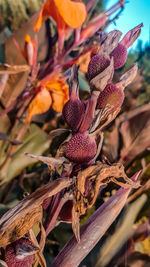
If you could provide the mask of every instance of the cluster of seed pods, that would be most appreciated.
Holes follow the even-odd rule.
[[[88,73],[87,73],[91,90],[90,96],[88,100],[84,102],[81,101],[79,97],[78,69],[76,65],[73,66],[70,81],[70,97],[68,102],[64,105],[63,112],[63,118],[72,131],[72,136],[68,142],[67,141],[65,156],[72,162],[76,164],[87,165],[93,160],[94,160],[97,153],[98,144],[96,139],[98,130],[103,128],[103,121],[105,127],[110,121],[109,116],[111,113],[111,120],[115,118],[119,111],[124,99],[124,87],[128,85],[133,79],[137,70],[137,66],[135,66],[129,71],[121,77],[117,84],[113,84],[112,81],[113,75],[115,70],[123,67],[127,59],[127,50],[139,36],[141,30],[142,24],[140,24],[125,35],[121,41],[119,41],[122,34],[120,31],[113,31],[107,34],[100,35],[100,48],[97,54],[92,56],[88,66]]]

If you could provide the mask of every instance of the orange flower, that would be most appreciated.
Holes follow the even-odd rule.
[[[29,65],[32,66],[36,63],[37,51],[37,43],[36,38],[32,41],[29,35],[27,34],[25,38],[25,42],[24,49],[22,50],[16,40],[14,38],[14,42],[18,50],[23,56],[26,60]]]
[[[27,121],[30,122],[31,118],[35,115],[44,113],[49,110],[49,109],[52,104],[52,108],[57,112],[61,112],[65,103],[68,101],[69,97],[69,89],[68,85],[63,78],[59,77],[55,78],[51,78],[51,80],[50,80],[43,85],[39,85],[39,91],[32,101],[29,106],[27,118]]]
[[[51,93],[52,101],[52,105],[53,109],[57,112],[61,112],[65,103],[68,101],[69,97],[69,89],[68,85],[65,81],[64,79],[60,78],[52,78],[51,80],[45,83],[45,86],[47,90]]]
[[[44,2],[40,11],[39,16],[35,24],[34,29],[35,31],[39,31],[43,22],[50,16],[54,19],[57,25],[58,34],[59,38],[60,50],[64,47],[63,46],[65,35],[69,28],[77,28],[81,26],[85,20],[87,13],[84,3],[80,2],[74,2],[70,0],[46,0],[48,1]]]

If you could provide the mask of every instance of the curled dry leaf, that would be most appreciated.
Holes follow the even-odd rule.
[[[124,187],[125,188],[133,187],[135,188],[139,185],[131,180],[131,179],[127,178],[126,174],[125,174],[123,165],[119,164],[114,164],[110,166],[111,165],[100,163],[102,162],[97,162],[96,165],[91,166],[84,170],[80,172],[79,173],[77,177],[76,186],[74,194],[74,200],[75,210],[79,212],[79,216],[85,213],[87,209],[90,209],[94,204],[97,198],[98,192],[99,194],[99,189],[101,185],[109,183],[110,181],[114,181],[115,183],[120,185]],[[120,178],[122,177],[127,184],[122,183],[116,180],[116,179]],[[89,185],[88,192],[85,193],[87,180],[88,181],[90,181]]]
[[[109,55],[115,48],[117,46],[122,34],[119,30],[114,30],[112,31],[107,34],[105,39],[102,44],[104,47],[104,48],[103,52]]]
[[[57,158],[47,157],[35,155],[28,153],[24,153],[26,157],[27,156],[37,160],[41,161],[46,164],[48,165],[48,166],[51,170],[55,170],[60,167],[64,164],[64,165],[69,164],[69,161],[64,157]]]
[[[67,187],[71,184],[70,180],[66,178],[61,178],[56,180],[37,189],[35,192],[28,196],[20,202],[16,206],[12,208],[6,213],[4,215],[0,220],[0,247],[6,246],[7,245],[15,241],[25,235],[37,222],[41,222],[42,218],[42,206],[41,206],[44,200],[45,199],[52,196],[56,194],[63,189]]]
[[[129,178],[125,174],[123,165],[119,164],[108,165],[100,162],[98,162],[94,165],[93,165],[78,173],[76,181],[76,186],[73,193],[74,195],[73,203],[72,220],[72,227],[75,235],[78,242],[80,241],[79,222],[79,217],[84,214],[85,214],[87,210],[91,208],[94,204],[96,200],[99,193],[100,187],[100,186],[110,183],[108,182],[113,182],[123,187],[124,188],[135,188],[139,187],[139,183],[138,182],[134,182]],[[123,183],[117,180],[118,179],[122,177],[126,183]]]
[[[60,267],[58,266],[65,267],[77,267],[80,263],[87,255],[97,243],[105,233],[110,226],[119,214],[126,202],[128,196],[130,192],[130,189],[123,189],[121,188],[107,201],[97,209],[95,213],[87,220],[81,228],[81,232],[80,241],[78,244],[74,235],[61,251],[52,263],[50,267]],[[134,181],[138,178],[139,172],[138,172],[132,177],[132,181]]]
[[[128,86],[135,78],[137,74],[138,68],[138,67],[137,63],[134,63],[132,67],[125,73],[121,76],[119,81],[123,82],[122,83],[123,88]]]

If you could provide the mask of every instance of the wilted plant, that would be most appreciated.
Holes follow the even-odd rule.
[[[72,224],[74,236],[50,266],[78,266],[82,260],[90,251],[104,234],[123,208],[131,189],[139,187],[139,182],[135,182],[141,172],[137,172],[129,179],[121,162],[112,163],[102,160],[101,156],[104,140],[104,130],[116,117],[120,111],[125,97],[124,90],[135,78],[138,68],[136,63],[114,83],[112,82],[114,71],[125,64],[127,57],[127,49],[136,40],[140,33],[142,24],[129,31],[120,42],[122,33],[116,30],[106,34],[102,31],[98,33],[99,41],[91,44],[89,39],[104,25],[110,15],[121,7],[125,1],[120,1],[108,11],[88,22],[86,17],[93,1],[88,2],[87,7],[81,2],[47,0],[42,6],[35,23],[34,30],[38,31],[45,20],[51,15],[57,26],[58,40],[55,53],[40,69],[37,58],[38,44],[36,34],[33,42],[28,34],[25,39],[24,49],[20,48],[18,42],[14,40],[16,46],[27,62],[26,66],[7,66],[7,74],[28,69],[28,76],[25,89],[1,114],[1,118],[18,105],[24,103],[16,115],[21,116],[27,108],[27,115],[21,130],[17,136],[16,140],[10,140],[6,135],[1,137],[11,143],[20,141],[27,130],[34,115],[46,112],[52,106],[55,111],[61,112],[68,129],[57,129],[51,132],[51,136],[60,135],[67,132],[68,136],[66,140],[61,142],[55,158],[51,157],[38,156],[30,153],[24,153],[27,156],[47,164],[52,180],[47,184],[40,187],[33,193],[27,196],[14,207],[4,214],[0,221],[0,246],[4,248],[3,258],[9,266],[22,266],[27,267],[32,265],[37,266],[38,262],[42,266],[47,266],[43,253],[47,235],[62,221]],[[80,229],[80,217],[93,207],[102,187],[112,182],[122,187],[91,216]],[[85,100],[79,98],[79,71],[78,60],[90,51],[90,60],[87,65],[87,74],[90,90],[89,97]],[[7,156],[1,164],[1,168],[5,167],[8,160],[15,153],[16,147],[11,147]],[[78,51],[77,56],[70,60],[68,56],[75,47]],[[39,231],[36,236],[32,229],[35,224],[39,224]],[[12,132],[17,129],[18,121],[16,120]],[[85,49],[80,45],[86,41]],[[65,71],[71,67],[71,74]],[[76,252],[76,260],[72,259]],[[67,82],[69,76],[69,87]]]

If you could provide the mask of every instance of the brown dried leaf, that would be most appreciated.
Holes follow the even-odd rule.
[[[115,48],[117,46],[122,34],[119,30],[114,30],[112,31],[107,34],[105,39],[102,45],[104,46],[103,52],[109,55]]]
[[[21,72],[25,72],[30,70],[30,66],[25,64],[23,65],[14,65],[12,66],[8,64],[3,64],[5,65],[0,65],[0,74],[16,74]]]
[[[78,242],[80,242],[80,222],[79,213],[75,210],[75,206],[73,206],[72,211],[72,228],[77,241]]]
[[[57,166],[57,167],[61,166],[64,162],[68,162],[68,161],[65,157],[57,158],[48,157],[40,156],[32,154],[25,152],[24,155],[32,158],[43,162],[49,166],[52,167]]]
[[[138,67],[137,63],[134,63],[132,67],[125,73],[121,76],[119,81],[123,83],[122,84],[123,88],[127,87],[135,78],[137,74],[138,68]]]
[[[24,199],[17,205],[9,210],[0,220],[0,247],[5,246],[15,241],[25,235],[37,222],[41,222],[42,216],[42,207],[41,205],[45,199],[54,195],[71,184],[70,180],[66,178],[61,178],[56,180],[37,189],[35,192],[28,196]]]
[[[123,165],[119,164],[114,164],[110,166],[111,165],[100,163],[102,162],[96,162],[96,165],[91,166],[82,171],[78,174],[76,183],[76,187],[74,191],[74,203],[75,211],[76,211],[81,215],[82,215],[89,209],[93,206],[97,198],[99,191],[101,185],[109,183],[111,181],[125,188],[133,187],[135,188],[139,187],[139,184],[137,183],[132,182],[125,174]],[[122,177],[126,183],[122,183],[118,181],[117,180],[117,179]],[[86,188],[86,187],[88,186],[88,192]]]
[[[81,262],[89,253],[97,243],[103,236],[107,230],[116,218],[124,206],[126,202],[128,196],[130,192],[130,189],[123,189],[121,188],[107,201],[96,210],[92,216],[82,225],[80,230],[81,230],[80,242],[77,243],[77,242],[74,236],[69,241],[54,260],[51,265],[51,267],[61,266],[62,267],[74,267],[78,266]],[[136,180],[139,174],[140,173],[136,173],[132,178],[132,182]]]
[[[2,95],[5,88],[5,86],[7,82],[9,76],[8,73],[6,73],[3,75],[2,76],[0,80],[0,97],[1,99],[1,95]]]
[[[43,254],[42,252],[43,250],[40,246],[40,251],[37,252],[36,255],[37,260],[36,261],[34,264],[34,266],[37,266],[39,262],[42,267],[46,267],[46,262]],[[29,234],[30,240],[31,240],[33,245],[38,247],[39,245],[36,238],[34,233],[32,229],[29,230]]]
[[[2,95],[1,98],[2,104],[5,106],[3,107],[8,107],[17,97],[23,90],[26,84],[27,79],[28,75],[28,72],[20,72],[20,73],[9,75],[9,77],[6,85]]]

